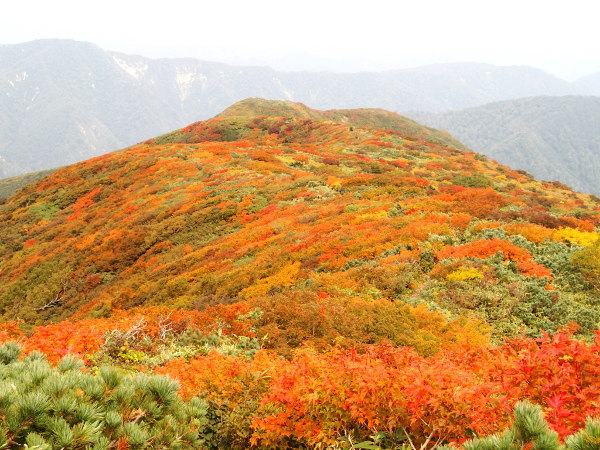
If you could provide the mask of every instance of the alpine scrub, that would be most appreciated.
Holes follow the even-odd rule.
[[[6,343],[0,347],[0,437],[1,445],[12,448],[28,446],[42,449],[61,448],[90,448],[94,449],[123,448],[201,448],[211,435],[207,433],[208,417],[208,405],[197,398],[184,402],[177,392],[178,384],[167,377],[146,373],[126,374],[116,367],[102,367],[96,375],[83,370],[83,361],[67,355],[53,367],[41,353],[31,353],[19,360],[20,350],[15,343]]]
[[[468,150],[449,136],[381,110],[314,111],[300,104],[252,99],[239,103],[218,116],[113,153],[60,169],[0,202],[0,343],[6,343],[0,354],[0,435],[7,447],[88,448],[195,448],[222,449],[367,448],[428,450],[446,445],[486,448],[557,448],[562,445],[594,449],[600,396],[600,198],[575,192],[560,183],[541,181]]]

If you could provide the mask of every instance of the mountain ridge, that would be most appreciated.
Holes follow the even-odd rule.
[[[516,95],[541,93],[560,94],[572,93],[572,86],[547,74],[523,75],[518,68],[466,65],[465,74],[441,75],[431,68],[369,73],[340,74],[305,72],[278,72],[267,67],[233,66],[188,58],[174,59],[153,59],[106,51],[92,44],[66,40],[46,40],[0,47],[0,56],[0,114],[2,126],[0,133],[0,178],[45,169],[75,162],[133,144],[157,135],[215,115],[234,102],[250,97],[259,97],[300,101],[319,109],[369,107],[381,107],[392,111],[427,110],[439,111],[497,100],[503,91]],[[465,76],[472,86],[465,85]]]
[[[337,109],[322,111],[310,108],[302,103],[286,101],[266,100],[258,98],[249,98],[236,103],[220,113],[215,117],[242,116],[269,116],[300,117],[321,120],[329,120],[347,123],[351,125],[393,130],[421,137],[430,142],[444,145],[448,145],[461,150],[469,149],[445,131],[438,130],[421,125],[404,116],[387,111],[381,108]]]

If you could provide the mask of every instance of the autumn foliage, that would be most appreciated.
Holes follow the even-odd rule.
[[[496,238],[490,239],[475,241],[465,245],[455,247],[449,246],[442,249],[437,253],[438,259],[453,258],[459,258],[474,257],[484,259],[489,257],[499,252],[503,254],[505,259],[512,261],[516,264],[520,272],[527,276],[547,277],[552,280],[551,271],[545,267],[532,261],[532,255],[525,249],[516,246],[506,241]]]
[[[318,112],[296,104],[244,102],[219,116],[117,152],[66,167],[0,202],[0,342],[19,341],[25,355],[45,354],[53,365],[67,354],[79,355],[92,373],[107,364],[125,371],[157,372],[177,379],[184,398],[200,397],[208,406],[206,431],[219,448],[337,446],[350,448],[360,440],[391,448],[405,445],[423,449],[497,432],[508,426],[516,401],[525,399],[541,407],[548,423],[562,438],[582,427],[586,417],[600,414],[596,406],[600,344],[594,336],[600,322],[599,199],[538,181],[465,149],[450,137],[380,110]]]
[[[356,439],[365,439],[378,431],[393,436],[399,431],[406,432],[418,448],[425,442],[458,442],[465,438],[498,432],[508,425],[515,402],[525,400],[541,405],[549,425],[563,437],[581,428],[587,417],[600,414],[597,404],[589,399],[599,396],[600,376],[600,347],[597,342],[591,345],[574,339],[568,334],[560,333],[552,337],[511,340],[498,347],[464,347],[460,350],[449,349],[430,357],[421,357],[413,349],[387,346],[370,347],[363,352],[337,348],[321,353],[309,348],[297,352],[292,361],[275,361],[265,353],[250,361],[214,354],[188,362],[172,361],[160,371],[179,378],[187,395],[202,392],[220,407],[247,401],[248,390],[261,397],[260,404],[253,404],[251,410],[252,442],[261,446],[281,448],[293,441],[311,445],[319,443],[335,444],[345,433]]]

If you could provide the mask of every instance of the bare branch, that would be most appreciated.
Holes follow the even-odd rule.
[[[421,450],[425,450],[427,447],[427,446],[429,443],[435,432],[435,429],[434,429],[427,438],[425,442],[421,445]]]
[[[402,429],[406,436],[409,442],[412,449],[415,450],[416,450],[416,448],[405,427],[402,427]]]
[[[59,290],[56,294],[54,298],[43,305],[42,306],[35,309],[36,312],[43,311],[60,304],[62,299],[62,295],[63,295],[66,289],[67,285],[67,279],[63,279],[61,282],[61,286]]]
[[[166,316],[162,316],[159,318],[158,325],[160,332],[159,336],[161,340],[165,340],[168,334],[170,334],[173,330],[172,323],[170,319],[172,312],[168,312],[170,313]]]

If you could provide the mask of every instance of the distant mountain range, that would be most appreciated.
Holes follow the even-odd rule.
[[[472,63],[449,64],[375,73],[279,72],[267,67],[240,67],[191,59],[152,59],[106,51],[92,44],[66,40],[43,40],[0,47],[0,178],[64,165],[124,147],[195,121],[211,117],[235,101],[250,97],[300,101],[318,109],[369,107],[379,107],[394,111],[416,110],[438,112],[469,107],[491,102],[534,95],[562,95],[599,92],[598,75],[572,84],[531,67],[502,67]]]
[[[600,195],[600,98],[589,96],[566,96],[562,97],[536,97],[492,103],[487,105],[439,114],[423,113],[410,114],[414,119],[431,126],[446,130],[472,149],[513,167],[527,170],[537,177],[548,180],[558,180],[577,190]]]

